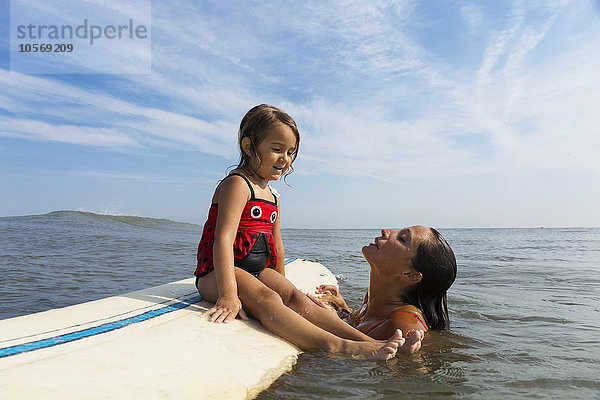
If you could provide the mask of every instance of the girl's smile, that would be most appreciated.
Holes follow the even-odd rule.
[[[262,178],[268,181],[277,180],[284,174],[291,165],[296,151],[297,142],[296,137],[290,127],[280,123],[273,125],[265,138],[257,147],[257,152],[258,159],[252,160],[256,163],[260,163],[256,169],[257,174]]]

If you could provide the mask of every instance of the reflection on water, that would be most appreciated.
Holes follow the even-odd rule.
[[[292,372],[282,377],[266,391],[259,395],[258,399],[301,398],[312,399],[331,398],[335,399],[396,398],[410,394],[409,398],[425,398],[453,396],[462,396],[475,393],[479,390],[468,383],[469,365],[478,360],[469,354],[469,350],[474,343],[469,339],[451,332],[439,332],[428,335],[420,352],[413,354],[400,354],[390,361],[384,362],[361,362],[328,358],[322,353],[303,354]]]

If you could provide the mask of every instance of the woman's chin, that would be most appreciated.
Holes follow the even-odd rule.
[[[362,247],[362,252],[363,256],[367,259],[368,262],[368,255],[371,249],[371,245],[367,245]]]

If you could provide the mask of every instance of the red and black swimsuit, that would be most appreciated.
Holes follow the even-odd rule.
[[[273,194],[274,202],[256,198],[252,186],[246,177],[238,173],[232,173],[225,178],[235,175],[241,176],[247,183],[252,196],[243,209],[233,246],[234,252],[234,265],[247,271],[257,277],[266,268],[276,269],[277,257],[277,249],[275,240],[272,233],[273,226],[278,216],[277,197]],[[213,203],[210,208],[208,218],[204,225],[202,238],[198,246],[196,276],[201,277],[207,274],[214,269],[213,262],[213,250],[215,229],[218,212],[218,203]]]

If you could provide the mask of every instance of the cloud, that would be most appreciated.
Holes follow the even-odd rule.
[[[196,151],[236,159],[236,130],[243,113],[260,101],[280,105],[298,120],[302,131],[301,157],[306,159],[304,174],[365,175],[394,184],[409,179],[515,173],[565,167],[571,171],[598,170],[592,154],[598,145],[595,110],[598,105],[598,41],[598,23],[574,36],[571,32],[584,18],[585,9],[571,10],[572,3],[517,3],[505,17],[483,6],[463,5],[453,22],[463,24],[472,48],[468,58],[448,60],[437,55],[424,37],[418,37],[418,4],[411,2],[323,2],[291,3],[285,8],[268,3],[232,8],[217,2],[182,2],[178,8],[164,3],[153,3],[153,73],[84,81],[84,85],[59,77],[36,77],[0,70],[0,106],[4,111],[0,135],[27,139],[57,141],[116,150],[165,148]],[[459,145],[468,137],[476,138],[469,147]],[[552,51],[545,50],[552,35]]]
[[[40,141],[49,141],[69,143],[73,144],[100,147],[114,150],[137,147],[140,145],[134,139],[116,129],[98,128],[92,128],[79,126],[60,124],[51,124],[33,120],[0,118],[0,136],[10,137]]]
[[[179,148],[189,148],[221,156],[230,156],[235,145],[235,126],[232,122],[220,120],[209,121],[152,107],[145,107],[94,89],[84,89],[49,78],[41,78],[0,70],[0,82],[8,96],[0,99],[4,109],[30,118],[3,116],[3,124],[0,128],[0,136],[21,137],[27,139],[56,141],[68,143],[124,150],[159,143],[164,146]]]
[[[411,180],[444,176],[470,175],[482,172],[474,167],[475,154],[465,150],[452,147],[450,142],[443,135],[444,126],[434,118],[397,121],[388,119],[386,114],[375,109],[358,109],[321,100],[301,107],[293,108],[292,113],[300,122],[302,129],[301,159],[308,158],[311,172],[347,176],[366,176],[391,183],[401,183]]]
[[[464,19],[466,23],[468,30],[471,35],[479,33],[481,29],[485,26],[485,19],[482,8],[483,7],[472,4],[468,4],[461,7],[461,12]]]
[[[588,39],[597,36],[600,31],[597,23],[589,25],[589,29],[577,35],[562,32],[565,27],[577,24],[570,9],[560,4],[543,10],[544,18],[535,18],[533,14],[536,10],[517,8],[510,14],[506,29],[491,35],[488,39],[483,58],[477,74],[476,84],[471,90],[464,84],[459,101],[471,121],[464,128],[487,135],[493,142],[495,155],[494,159],[500,173],[520,174],[524,172],[549,171],[600,171],[600,167],[592,155],[590,149],[597,148],[600,142],[592,127],[600,121],[590,110],[600,105],[596,94],[600,88],[600,77],[594,66],[600,62],[599,41]]]
[[[214,185],[215,179],[202,178],[192,179],[183,179],[164,176],[159,176],[147,174],[126,173],[107,171],[68,171],[69,175],[94,179],[112,181],[124,181],[141,183],[164,184],[181,184],[190,185],[205,184]]]

